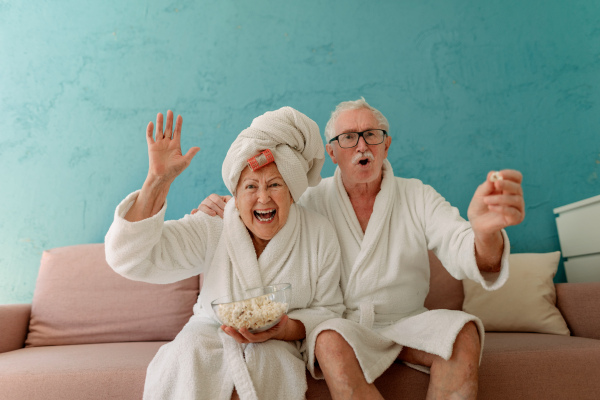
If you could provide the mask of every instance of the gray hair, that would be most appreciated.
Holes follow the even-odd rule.
[[[330,118],[325,128],[325,135],[327,142],[337,135],[336,134],[334,126],[337,119],[342,112],[350,110],[354,110],[364,108],[368,109],[373,112],[374,115],[384,130],[389,131],[389,123],[385,116],[377,109],[369,105],[362,96],[360,99],[352,101],[347,101],[339,103],[331,114]]]

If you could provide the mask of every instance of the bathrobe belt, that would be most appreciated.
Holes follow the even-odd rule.
[[[399,313],[389,314],[375,313],[374,308],[374,304],[370,302],[361,302],[358,309],[350,310],[352,309],[346,309],[343,316],[344,318],[358,323],[368,328],[382,328],[393,324],[405,318],[417,315],[428,310],[424,307],[413,311],[413,312],[405,314],[397,314]]]
[[[360,324],[368,328],[372,328],[374,323],[375,316],[374,309],[374,304],[369,302],[363,302],[359,304],[359,309],[351,310],[346,309],[344,314],[344,318],[351,320]]]

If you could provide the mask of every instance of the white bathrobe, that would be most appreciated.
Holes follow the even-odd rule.
[[[200,213],[188,215],[177,221],[164,221],[166,206],[155,216],[139,222],[128,222],[123,218],[139,194],[135,191],[117,206],[114,221],[105,237],[107,261],[116,272],[130,279],[154,283],[169,283],[204,273],[204,280],[198,303],[194,307],[194,315],[174,340],[160,349],[148,368],[144,399],[230,399],[234,385],[241,399],[304,399],[306,390],[304,341],[291,342],[272,340],[263,343],[242,345],[224,333],[210,305],[211,301],[222,296],[241,293],[247,289],[279,283],[292,283],[292,296],[288,316],[303,323],[308,334],[320,323],[328,319],[341,316],[344,309],[339,283],[340,275],[340,252],[335,230],[324,217],[294,204],[290,210],[287,222],[269,243],[258,260],[249,233],[240,218],[233,200],[226,207],[224,219]]]
[[[431,187],[418,180],[394,177],[390,163],[385,159],[381,189],[376,198],[371,218],[364,235],[342,181],[339,167],[333,177],[325,179],[315,188],[309,188],[299,203],[326,216],[336,228],[342,251],[341,285],[346,307],[344,318],[326,321],[314,330],[307,339],[309,350],[308,368],[315,378],[322,378],[320,371],[314,369],[314,346],[316,337],[321,331],[330,329],[339,332],[353,347],[368,382],[372,382],[384,372],[398,356],[403,345],[449,359],[457,335],[467,322],[474,321],[478,327],[482,346],[484,339],[484,330],[480,319],[461,311],[441,310],[428,311],[423,304],[429,290],[430,269],[427,250],[433,250],[450,274],[457,279],[469,279],[479,282],[489,291],[501,287],[508,277],[509,240],[503,230],[504,252],[502,258],[502,270],[498,273],[479,273],[474,252],[474,235],[469,222],[460,217],[459,212]],[[427,373],[429,368],[410,365]]]

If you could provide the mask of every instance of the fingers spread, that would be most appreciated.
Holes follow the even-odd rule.
[[[169,138],[170,139],[172,135],[173,119],[173,114],[171,110],[168,110],[167,113],[167,120],[164,134],[165,138]]]
[[[176,122],[175,130],[173,134],[173,139],[176,140],[180,140],[182,127],[182,119],[181,115],[178,115]]]
[[[162,112],[157,114],[156,125],[156,131],[155,136],[157,141],[162,139],[164,138],[163,129],[163,116]]]
[[[150,121],[147,127],[146,136],[146,137],[148,144],[153,144],[154,142],[153,136],[154,124],[151,122]]]

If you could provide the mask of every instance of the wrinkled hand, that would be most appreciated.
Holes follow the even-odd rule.
[[[477,188],[468,209],[468,217],[473,229],[476,234],[486,235],[493,234],[508,226],[516,225],[522,222],[525,216],[525,206],[521,184],[522,180],[522,175],[519,171],[506,169],[498,172],[503,178],[492,183],[491,178],[492,172],[488,173],[486,181]]]
[[[180,173],[188,167],[192,159],[200,149],[199,147],[191,147],[186,154],[182,155],[180,140],[181,136],[182,122],[182,116],[178,116],[176,122],[175,130],[173,132],[173,113],[169,110],[167,113],[167,120],[165,129],[163,133],[163,113],[157,113],[155,138],[153,137],[154,125],[151,121],[147,127],[146,135],[148,147],[149,161],[149,175],[162,181],[172,182]]]
[[[285,332],[287,323],[289,319],[287,315],[284,315],[278,324],[265,331],[257,333],[251,333],[245,328],[241,328],[238,332],[233,327],[222,325],[221,328],[224,332],[235,339],[239,343],[259,343],[264,342],[270,339],[279,339],[283,337]]]
[[[233,197],[229,195],[221,196],[213,193],[203,200],[197,208],[191,211],[191,214],[195,214],[196,212],[200,211],[211,216],[219,215],[222,219],[224,215],[224,210],[226,203]]]

